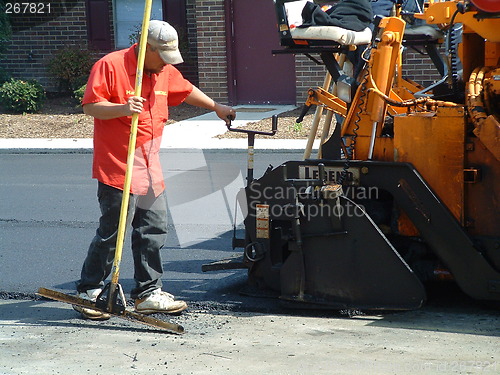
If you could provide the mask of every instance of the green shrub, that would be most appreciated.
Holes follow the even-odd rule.
[[[84,85],[73,91],[73,97],[77,100],[80,105],[82,102],[86,87],[86,84],[84,84]]]
[[[18,113],[36,112],[40,109],[45,98],[45,93],[43,87],[35,80],[24,81],[12,78],[0,87],[0,101],[7,111]]]
[[[61,91],[72,92],[80,87],[87,79],[95,60],[94,53],[86,47],[74,46],[66,46],[55,53],[53,57],[49,62],[48,66],[49,72],[59,79],[61,84]]]

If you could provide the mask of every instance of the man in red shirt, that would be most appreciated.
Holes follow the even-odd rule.
[[[95,301],[112,269],[126,167],[132,114],[139,114],[136,148],[133,168],[128,220],[127,224],[132,226],[132,247],[136,286],[131,292],[136,311],[146,314],[158,312],[177,313],[187,308],[187,304],[174,298],[171,294],[162,291],[161,277],[163,272],[160,251],[166,240],[167,222],[166,200],[164,194],[165,188],[159,156],[159,151],[164,125],[168,118],[168,107],[178,105],[183,102],[215,111],[218,117],[227,122],[230,117],[235,118],[235,112],[231,107],[217,103],[184,78],[173,65],[183,62],[178,46],[178,38],[176,30],[166,22],[153,20],[149,26],[141,97],[134,96],[135,90],[138,49],[137,43],[128,49],[110,53],[97,62],[92,69],[82,103],[84,112],[94,117],[94,144],[93,175],[98,181],[98,197],[101,213],[99,225],[83,265],[77,289],[80,297]],[[91,319],[107,319],[110,315],[95,310],[74,306],[85,317]]]

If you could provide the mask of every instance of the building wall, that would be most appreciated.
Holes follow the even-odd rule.
[[[425,87],[430,86],[434,82],[439,81],[441,77],[432,62],[429,58],[411,50],[406,49],[403,53],[403,76],[408,77]]]
[[[296,79],[296,103],[299,105],[303,104],[307,98],[308,89],[312,87],[323,86],[324,79],[327,71],[326,67],[322,65],[319,65],[304,55],[296,55],[295,59]],[[319,55],[315,57],[319,59]]]
[[[229,99],[228,88],[228,76],[226,34],[225,5],[225,0],[202,0],[196,2],[196,27],[197,37],[198,65],[199,85],[200,89],[215,100],[223,103],[227,103]]]
[[[30,15],[30,22],[35,23],[31,28],[23,30],[13,27],[13,32],[11,40],[7,48],[5,59],[2,64],[14,78],[23,79],[36,79],[49,91],[57,91],[60,83],[48,73],[47,66],[50,60],[58,50],[66,46],[75,45],[87,48],[87,35],[85,5],[85,0],[76,1],[75,6],[61,16],[45,22],[46,16]]]
[[[194,85],[199,85],[198,60],[198,49],[196,23],[196,14],[197,0],[186,0],[186,15],[187,19],[186,22],[187,26],[186,30],[178,30],[179,35],[184,34],[187,45],[180,46],[183,57],[185,62],[178,67],[186,78],[190,80]]]

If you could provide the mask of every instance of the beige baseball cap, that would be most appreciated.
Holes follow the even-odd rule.
[[[156,20],[151,20],[149,23],[147,43],[158,50],[160,56],[166,64],[178,64],[184,61],[178,48],[178,35],[176,30],[171,25],[164,21]]]

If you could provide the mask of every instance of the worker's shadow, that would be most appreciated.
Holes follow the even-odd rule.
[[[13,330],[18,326],[44,326],[65,328],[89,328],[94,327],[114,331],[122,331],[147,332],[155,329],[131,324],[124,320],[122,324],[116,325],[114,319],[107,321],[94,321],[81,319],[79,313],[74,310],[70,305],[41,298],[36,300],[2,300],[0,304],[0,332],[10,326]]]

